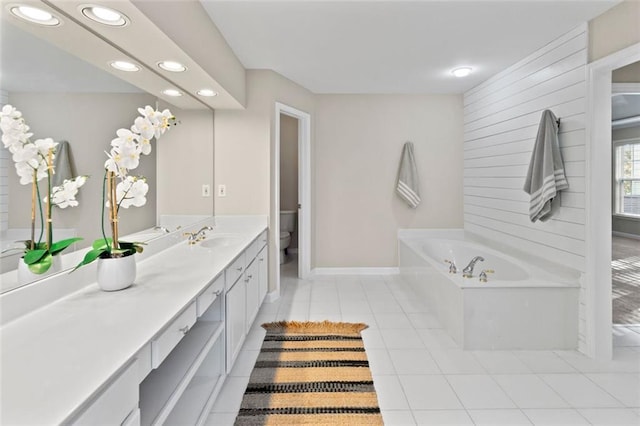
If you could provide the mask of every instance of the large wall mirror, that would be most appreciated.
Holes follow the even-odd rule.
[[[175,179],[159,179],[171,175],[173,171],[162,169],[171,163],[170,157],[179,143],[196,138],[202,133],[212,147],[212,138],[213,114],[211,110],[182,110],[158,101],[156,97],[66,52],[17,26],[4,15],[1,22],[1,71],[0,90],[2,104],[8,103],[20,110],[34,135],[31,140],[50,137],[57,141],[69,141],[69,158],[75,175],[90,175],[89,179],[78,195],[79,206],[63,209],[54,208],[53,215],[54,241],[75,235],[85,238],[69,249],[82,250],[100,236],[102,196],[103,169],[110,143],[119,128],[129,128],[138,114],[137,108],[146,105],[170,108],[182,123],[154,144],[152,154],[142,157],[135,174],[145,176],[150,187],[146,205],[140,208],[131,208],[121,212],[121,235],[130,234],[150,229],[159,224],[160,217],[166,214],[192,216],[194,221],[213,213],[213,199],[180,200],[180,205],[173,203],[172,191],[185,197],[184,187]],[[0,245],[3,250],[30,236],[31,186],[20,185],[9,153],[2,145],[0,197]],[[0,256],[0,293],[16,287],[15,279],[6,279],[17,266],[21,254],[6,252]],[[210,168],[211,182],[206,181],[194,183],[194,189],[202,184],[212,183],[213,169],[213,157],[201,160],[206,167]]]

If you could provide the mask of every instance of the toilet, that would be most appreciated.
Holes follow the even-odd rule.
[[[287,253],[288,255],[287,249],[290,245],[293,232],[296,230],[297,222],[297,211],[292,211],[282,210],[280,213],[280,264],[284,263],[288,260]]]

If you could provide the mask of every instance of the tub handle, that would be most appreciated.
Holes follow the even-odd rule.
[[[444,262],[449,264],[449,273],[454,274],[458,273],[457,272],[457,269],[455,264],[453,261],[444,259]]]
[[[487,282],[487,275],[488,273],[492,273],[496,272],[492,269],[488,269],[486,270],[482,270],[480,274],[479,275],[479,281],[482,282]]]

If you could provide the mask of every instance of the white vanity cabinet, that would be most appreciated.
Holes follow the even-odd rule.
[[[258,268],[259,270],[258,274],[259,280],[259,295],[260,305],[265,298],[268,291],[268,247],[264,246],[257,255],[256,259],[259,264]]]
[[[245,338],[246,322],[246,288],[243,281],[240,277],[226,293],[226,371],[229,373],[241,348]]]

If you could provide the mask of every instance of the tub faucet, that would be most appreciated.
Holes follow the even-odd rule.
[[[484,261],[484,258],[480,256],[475,256],[463,270],[463,277],[466,278],[471,278],[473,275],[473,270],[475,265],[477,261]]]
[[[170,233],[170,232],[167,228],[160,226],[156,226],[152,229],[154,230],[158,230],[163,232],[164,233]]]
[[[449,273],[454,274],[458,273],[457,272],[457,268],[454,262],[455,261],[448,260],[444,260],[444,262],[449,264]]]

